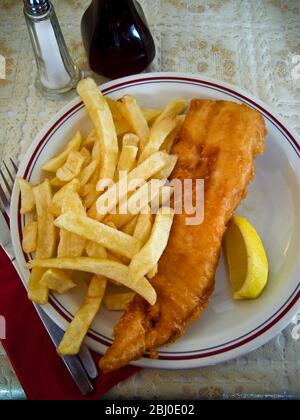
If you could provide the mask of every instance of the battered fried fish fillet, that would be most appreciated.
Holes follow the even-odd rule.
[[[182,335],[189,323],[199,317],[206,306],[213,291],[215,273],[220,254],[222,238],[227,224],[236,208],[247,192],[247,186],[254,175],[254,158],[264,150],[265,125],[263,118],[259,113],[246,106],[224,101],[200,100],[195,99],[191,103],[179,140],[171,152],[178,155],[178,161],[172,177],[182,179],[205,179],[204,212],[204,221],[199,225],[185,225],[186,214],[176,215],[174,221],[167,247],[159,263],[158,273],[151,281],[157,293],[157,303],[151,307],[141,296],[136,296],[129,304],[124,314],[114,329],[114,342],[100,361],[100,368],[105,372],[115,370],[142,356],[146,350],[153,354],[159,346],[173,341]]]

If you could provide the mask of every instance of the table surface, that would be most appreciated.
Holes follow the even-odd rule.
[[[156,42],[157,55],[149,71],[169,71],[192,72],[222,80],[243,87],[275,108],[293,128],[300,132],[300,79],[293,77],[296,61],[300,61],[299,26],[299,0],[169,0],[140,0],[143,7]],[[261,348],[243,357],[215,366],[189,370],[165,370],[145,369],[133,377],[114,387],[104,398],[242,398],[246,396],[269,397],[283,396],[300,397],[300,342],[293,339],[291,334],[293,322],[283,332]],[[62,106],[75,96],[75,91],[58,101],[45,100],[34,88],[35,64],[22,12],[22,1],[0,0],[0,53],[7,59],[7,80],[0,80],[0,163],[4,158],[13,157],[20,160],[37,132]],[[80,35],[80,20],[83,12],[89,4],[89,0],[52,0],[69,48],[74,59],[84,71],[90,74]],[[26,398],[0,344],[0,399]],[[95,76],[99,83],[103,81],[100,76]]]

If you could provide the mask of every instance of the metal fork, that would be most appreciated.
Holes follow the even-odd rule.
[[[80,353],[76,356],[67,356],[62,358],[63,361],[82,394],[86,395],[92,391],[93,387],[88,377],[92,379],[96,378],[98,375],[98,371],[90,352],[88,348],[84,345],[82,345]],[[10,163],[2,162],[7,173],[7,177],[0,167],[0,175],[3,182],[3,187],[0,182],[0,202],[6,214],[6,220],[8,219],[10,212],[10,200],[12,192],[13,184],[15,180],[17,172],[17,166],[14,161],[10,157]],[[35,307],[53,343],[57,347],[61,340],[64,334],[63,330],[58,327],[48,316],[39,305],[34,304]],[[3,247],[21,278],[21,274],[19,268],[16,262],[10,236],[6,241],[7,246]],[[9,169],[10,166],[13,169]]]

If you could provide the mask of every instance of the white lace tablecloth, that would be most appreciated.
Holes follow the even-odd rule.
[[[150,71],[177,71],[198,73],[241,86],[271,105],[286,118],[289,124],[300,132],[300,80],[295,67],[300,60],[299,0],[140,0],[145,12],[156,42],[157,54]],[[145,369],[130,379],[119,384],[108,393],[105,398],[242,398],[246,396],[289,396],[300,397],[300,340],[293,339],[291,333],[293,323],[288,328],[263,347],[245,356],[220,365],[200,369],[171,371]],[[49,118],[74,96],[74,92],[58,101],[52,102],[43,98],[34,88],[35,64],[22,12],[22,1],[0,0],[0,53],[7,58],[7,80],[0,80],[0,160],[10,157],[21,159],[35,135]],[[81,68],[87,71],[88,67],[80,36],[80,20],[83,12],[89,4],[89,0],[52,0],[72,55]],[[24,398],[25,396],[3,351],[0,346],[0,399]],[[101,77],[95,77],[101,82]]]

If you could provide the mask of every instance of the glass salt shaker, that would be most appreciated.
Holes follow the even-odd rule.
[[[37,75],[35,85],[40,92],[49,97],[68,92],[76,86],[78,82],[83,76],[82,72],[74,63],[69,53],[55,13],[54,8],[50,1],[46,0],[24,0],[24,14],[30,37],[34,53],[37,66]]]

